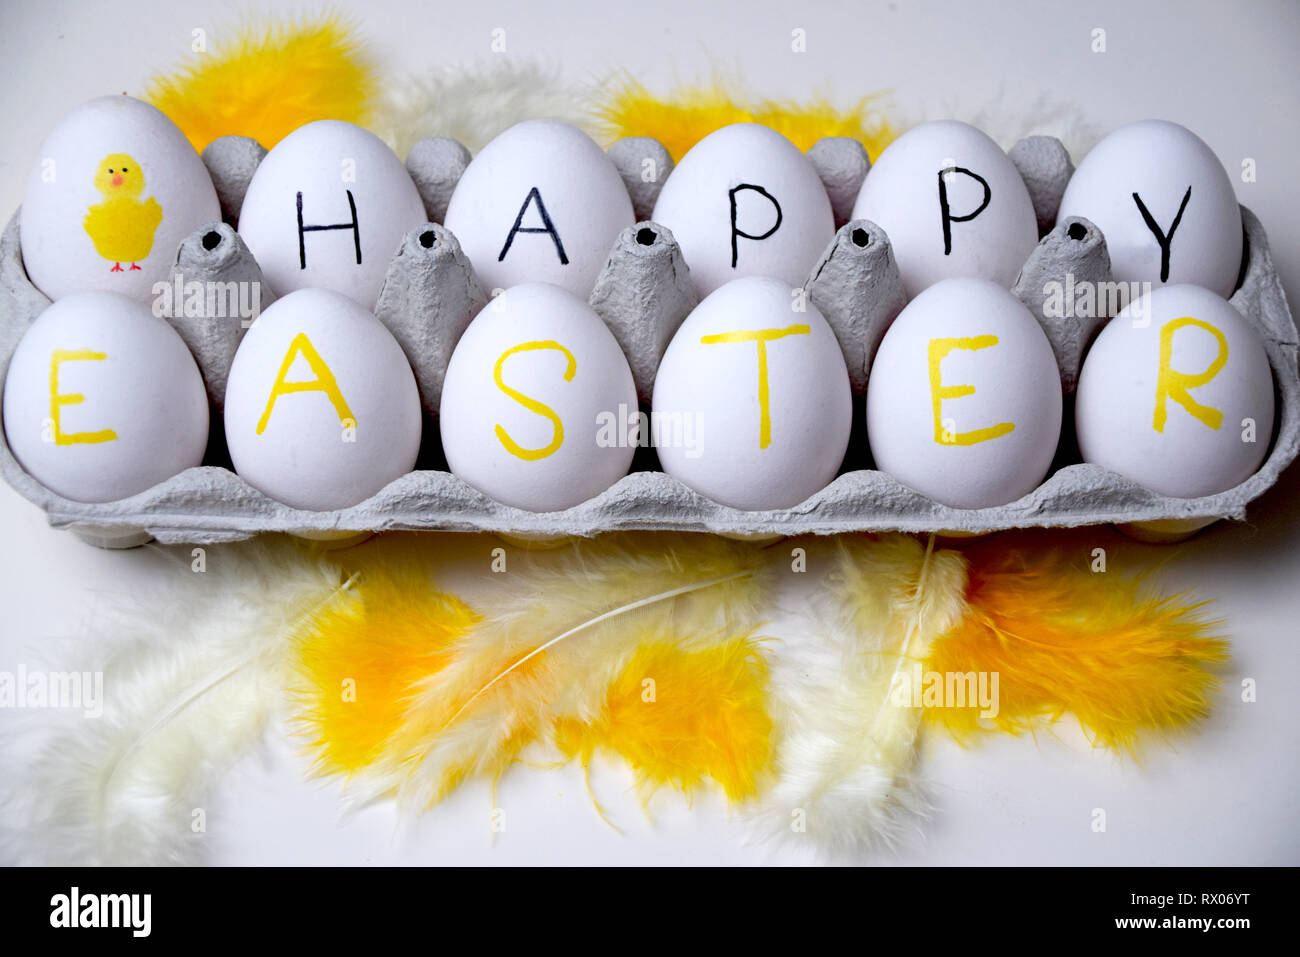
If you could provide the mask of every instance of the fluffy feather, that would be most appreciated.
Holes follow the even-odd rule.
[[[338,571],[309,557],[291,542],[209,547],[205,572],[196,574],[185,559],[161,594],[124,599],[107,617],[103,632],[87,638],[78,651],[79,661],[102,660],[104,703],[101,717],[46,727],[32,763],[5,776],[14,787],[6,819],[16,822],[6,855],[19,863],[50,865],[150,865],[194,863],[202,850],[203,835],[192,830],[194,809],[213,813],[213,791],[221,774],[258,742],[282,699],[288,633],[299,618],[332,599],[340,586]],[[43,724],[57,713],[42,712]]]
[[[195,55],[195,65],[153,77],[146,90],[146,99],[169,116],[183,131],[197,151],[218,137],[230,134],[252,137],[268,150],[299,126],[324,118],[366,124],[379,83],[377,73],[352,24],[331,13],[295,23],[244,27],[223,44],[225,34],[213,35],[214,51]]]
[[[1061,140],[1077,164],[1102,136],[1096,125],[1078,105],[1053,99],[1040,93],[1027,100],[1017,94],[1009,94],[1004,90],[1001,95],[993,98],[986,107],[972,110],[969,104],[963,104],[954,99],[926,111],[906,126],[912,126],[929,119],[958,118],[984,132],[1006,149],[1010,149],[1019,139],[1035,135],[1054,136]]]
[[[800,648],[780,649],[773,657],[773,683],[782,706],[777,718],[784,732],[776,757],[778,781],[759,808],[760,823],[767,834],[810,840],[821,851],[847,854],[895,842],[928,808],[915,774],[920,709],[896,706],[889,695],[900,673],[925,656],[933,636],[952,627],[960,612],[966,572],[961,556],[898,534],[879,538],[842,536],[835,545],[834,570],[803,625],[811,639]]]
[[[1157,596],[1144,579],[1113,572],[1095,573],[1052,552],[1034,554],[992,547],[974,550],[965,616],[932,646],[925,670],[942,673],[998,673],[999,679],[998,714],[990,721],[980,721],[977,708],[926,708],[926,719],[963,739],[980,729],[1019,734],[1072,712],[1096,745],[1133,752],[1143,731],[1164,734],[1184,729],[1209,714],[1211,695],[1219,683],[1208,667],[1228,659],[1226,639],[1210,633],[1218,623],[1203,618],[1204,603],[1190,603],[1181,595]]]
[[[639,83],[629,79],[609,83],[597,93],[594,108],[602,134],[610,141],[629,136],[651,136],[663,143],[675,160],[680,160],[695,143],[721,126],[748,121],[764,124],[784,134],[803,152],[825,136],[843,136],[861,140],[873,160],[896,135],[894,127],[881,111],[881,95],[864,96],[846,109],[838,109],[822,98],[815,98],[805,103],[766,100],[751,102],[737,98],[718,80],[707,86],[683,86],[660,98]]]
[[[689,643],[651,636],[641,641],[624,670],[608,688],[598,714],[586,720],[563,717],[556,722],[555,743],[567,758],[579,757],[586,768],[599,751],[622,756],[635,771],[639,787],[645,795],[669,785],[689,797],[708,780],[714,780],[734,804],[753,799],[770,770],[774,733],[767,697],[768,668],[760,644],[749,635]]]
[[[496,57],[489,61],[455,68],[450,67],[392,86],[378,106],[373,127],[403,158],[418,139],[434,136],[452,137],[476,154],[487,142],[511,126],[526,119],[549,118],[565,121],[595,134],[592,118],[582,93],[563,84],[558,70],[536,62],[510,57]]]
[[[451,644],[480,619],[457,597],[430,588],[428,581],[415,574],[378,570],[360,575],[353,589],[305,620],[294,636],[293,662],[296,722],[316,757],[316,773],[351,775],[375,761],[387,740],[399,726],[413,686],[422,678],[447,665]]]
[[[467,777],[499,777],[527,745],[544,738],[563,717],[588,722],[600,715],[607,689],[622,673],[646,634],[686,636],[749,632],[753,626],[761,556],[755,547],[709,536],[630,536],[581,541],[541,557],[531,568],[510,571],[510,591],[478,624],[448,643],[446,664],[431,670],[412,686],[400,723],[376,759],[350,781],[352,797],[364,800],[393,792],[406,805],[421,809],[435,804]]]

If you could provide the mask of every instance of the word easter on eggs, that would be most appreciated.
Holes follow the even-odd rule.
[[[576,127],[554,120],[531,120],[516,124],[489,142],[464,171],[451,196],[444,223],[455,234],[473,264],[480,283],[488,292],[531,281],[548,281],[586,299],[620,231],[633,224],[635,218],[627,189],[614,163],[592,139]]]
[[[314,287],[336,290],[367,309],[374,309],[391,260],[405,233],[424,224],[427,217],[420,194],[402,162],[380,138],[356,125],[341,121],[323,120],[304,125],[284,138],[261,161],[248,186],[239,215],[238,231],[261,267],[266,280],[277,295]]]
[[[444,381],[439,418],[444,452],[451,472],[496,501],[531,511],[563,510],[599,494],[628,472],[637,445],[616,424],[637,418],[637,396],[629,364],[610,330],[586,302],[558,286],[540,282],[517,284],[491,301],[468,326],[451,357]]]
[[[131,97],[116,95],[93,100],[68,113],[41,145],[26,186],[19,226],[24,267],[33,284],[53,301],[78,291],[103,290],[149,302],[155,283],[167,280],[177,246],[192,231],[221,217],[216,190],[202,161],[179,128],[159,110]]]
[[[1104,466],[1164,495],[1187,498],[1222,492],[1247,479],[1262,463],[1271,438],[1274,416],[1274,395],[1270,366],[1260,338],[1231,304],[1201,286],[1182,284],[1154,289],[1144,301],[1132,302],[1103,329],[1086,357],[1079,380],[1075,412],[1076,431],[1083,460]]]
[[[932,284],[906,306],[883,337],[868,378],[866,406],[868,440],[877,467],[933,500],[959,508],[979,508],[1009,503],[1036,488],[1049,470],[1058,442],[1062,418],[1062,396],[1058,369],[1050,343],[1032,313],[1004,287],[985,279],[951,278]]]
[[[225,392],[224,419],[227,444],[236,472],[254,487],[282,503],[302,509],[325,510],[354,506],[414,468],[421,439],[422,415],[415,378],[400,345],[374,315],[344,295],[327,289],[302,289],[275,301],[250,327],[234,357]]]
[[[445,373],[436,424],[449,471],[491,499],[529,511],[565,510],[601,494],[629,472],[637,447],[653,446],[663,471],[710,500],[745,511],[796,507],[835,480],[852,442],[853,394],[837,335],[801,286],[836,234],[829,197],[813,164],[782,134],[753,122],[726,126],[701,139],[666,177],[652,217],[675,237],[701,300],[673,333],[657,370],[649,412],[640,409],[631,370],[614,334],[586,300],[619,234],[635,220],[629,192],[616,163],[582,130],[553,120],[532,120],[508,128],[471,160],[452,191],[444,219],[491,298],[456,342]],[[143,305],[167,277],[178,243],[221,213],[205,164],[162,112],[121,95],[80,106],[49,134],[28,183],[19,227],[23,261],[34,285],[55,301],[24,333],[9,366],[3,401],[5,437],[21,465],[47,488],[76,501],[127,498],[203,461],[210,419],[201,373],[177,332]],[[224,399],[225,439],[237,474],[269,497],[301,510],[348,509],[415,468],[425,425],[411,360],[373,310],[403,237],[428,219],[416,182],[390,147],[362,127],[329,120],[303,125],[263,157],[247,188],[236,226],[279,299],[248,327],[231,363]],[[958,508],[996,507],[1023,497],[1043,482],[1058,450],[1064,397],[1048,335],[1009,289],[1039,239],[1030,193],[1010,157],[983,132],[960,122],[925,122],[889,145],[864,177],[852,216],[876,222],[888,236],[909,301],[880,340],[867,382],[864,441],[878,469],[934,501]],[[1084,357],[1073,419],[1082,458],[1171,497],[1220,493],[1252,475],[1267,454],[1275,413],[1270,363],[1258,333],[1230,303],[1243,255],[1242,220],[1227,174],[1207,145],[1183,127],[1152,119],[1118,129],[1088,153],[1066,188],[1058,216],[1085,216],[1104,233],[1116,280],[1157,287],[1110,320]]]
[[[3,423],[7,442],[22,467],[45,486],[68,499],[85,502],[113,501],[135,495],[202,461],[208,437],[209,413],[206,390],[196,364],[181,337],[144,304],[118,293],[84,292],[68,294],[43,311],[26,331],[10,361],[3,395]]]

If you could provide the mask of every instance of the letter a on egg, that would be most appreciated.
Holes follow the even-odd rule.
[[[350,423],[350,427],[355,428],[356,420],[341,392],[334,374],[304,333],[298,333],[289,346],[272,387],[265,410],[256,428],[256,434],[261,435],[268,425],[277,399],[282,395],[313,391],[323,392],[330,400],[340,418],[340,423]],[[295,359],[301,353],[316,377],[314,380],[290,382],[286,379]]]
[[[758,368],[758,398],[760,417],[759,447],[766,450],[771,444],[770,394],[767,355],[767,342],[795,335],[811,335],[810,325],[799,324],[783,328],[773,328],[758,330],[744,330],[701,336],[701,344],[721,344],[754,342],[757,348]]]
[[[548,234],[553,241],[561,266],[569,264],[561,239],[541,196],[538,187],[534,186],[530,190],[521,206],[515,221],[507,236],[498,258],[498,262],[504,260],[518,233],[537,233]],[[543,224],[539,227],[526,227],[522,224],[529,207],[535,202]]]

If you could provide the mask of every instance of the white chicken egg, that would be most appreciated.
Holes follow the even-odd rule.
[[[802,286],[818,258],[835,236],[834,218],[825,188],[810,161],[781,133],[757,123],[739,123],[714,131],[691,148],[669,175],[656,202],[652,219],[670,229],[679,244],[701,297],[734,279],[749,276],[771,276],[794,286]]]
[[[277,300],[248,329],[233,360],[226,389],[224,416],[227,445],[237,474],[266,495],[292,507],[311,510],[345,509],[366,499],[414,467],[421,439],[422,415],[415,378],[399,343],[372,313],[340,293],[324,289],[304,289]]]
[[[1200,286],[1184,284],[1161,287],[1128,305],[1102,331],[1086,356],[1079,380],[1074,420],[1083,461],[1096,463],[1165,495],[1188,498],[1225,491],[1245,480],[1260,467],[1270,443],[1274,417],[1274,394],[1270,365],[1258,334],[1230,303]]]
[[[167,281],[179,242],[199,227],[222,218],[217,195],[204,163],[184,135],[161,111],[132,97],[117,95],[92,100],[67,115],[43,142],[28,180],[20,216],[20,245],[28,277],[48,297],[55,300],[74,292],[94,290],[117,292],[146,303],[151,300],[155,283]]]
[[[451,472],[500,503],[535,512],[564,510],[598,495],[627,473],[640,438],[637,397],[630,367],[613,335],[593,309],[569,291],[547,283],[534,282],[515,285],[495,298],[471,323],[457,345],[447,368],[439,414],[443,447]]]
[[[787,283],[767,277],[744,277],[723,285],[699,304],[679,327],[659,367],[653,393],[651,424],[662,469],[715,502],[741,509],[756,510],[793,507],[832,482],[847,451],[852,417],[851,391],[845,361],[836,337],[818,310]]]
[[[202,461],[208,439],[209,413],[206,392],[198,367],[179,335],[140,301],[116,293],[88,292],[68,294],[43,311],[25,332],[10,361],[3,396],[4,435],[18,462],[43,485],[68,499],[84,502],[114,501],[137,494]]]
[[[314,286],[338,291],[369,310],[374,308],[388,268],[405,234],[427,222],[422,198],[402,162],[377,136],[349,122],[322,120],[303,125],[277,144],[262,160],[248,186],[238,219],[238,230],[261,267],[267,282],[277,295]]]
[[[885,335],[873,364],[867,386],[867,433],[876,466],[909,487],[941,503],[958,508],[980,508],[1006,504],[1034,490],[1047,474],[1058,444],[1062,415],[1062,395],[1058,369],[1049,340],[1033,316],[1007,289],[989,280],[954,277],[931,285],[904,308]]]
[[[592,139],[575,127],[555,120],[530,120],[514,125],[487,144],[465,169],[450,198],[444,225],[456,235],[486,291],[502,290],[523,282],[542,281],[557,285],[584,299],[588,297],[620,231],[635,222],[630,197],[615,164]]]
[[[1156,285],[1187,283],[1199,284],[1226,298],[1232,293],[1240,269],[1243,243],[1240,211],[1228,175],[1209,146],[1185,127],[1167,121],[1147,120],[1125,126],[1107,136],[1088,153],[1068,183],[1057,217],[1082,216],[1097,224],[1105,238],[1115,280]]]
[[[870,168],[851,215],[877,223],[888,234],[909,299],[942,279],[954,277],[983,278],[1009,289],[1038,240],[1036,217],[1027,188],[1008,156],[990,137],[969,124],[946,120],[924,123],[892,142]]]

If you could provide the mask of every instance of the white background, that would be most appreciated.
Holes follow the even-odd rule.
[[[673,80],[706,80],[715,68],[756,94],[797,100],[821,93],[845,103],[864,93],[890,88],[894,114],[911,119],[949,116],[982,122],[1006,145],[1043,115],[1075,119],[1075,143],[1146,116],[1186,123],[1215,149],[1236,182],[1239,199],[1261,215],[1292,301],[1300,291],[1300,194],[1297,190],[1300,4],[1274,3],[874,3],[666,0],[649,3],[408,3],[373,0],[353,6],[393,78],[487,58],[492,28],[506,28],[510,55],[557,63],[567,80],[590,83],[621,69],[662,92]],[[968,751],[940,739],[928,739],[922,764],[938,805],[924,836],[866,863],[1299,863],[1297,698],[1300,555],[1294,544],[1300,516],[1300,470],[1294,469],[1251,509],[1249,523],[1219,526],[1172,550],[1137,546],[1102,528],[1066,537],[1075,548],[1108,547],[1112,569],[1171,557],[1163,581],[1214,599],[1234,638],[1234,657],[1214,716],[1199,735],[1149,747],[1140,765],[1095,751],[1067,724],[1035,741],[997,738]],[[653,803],[653,824],[643,816],[621,768],[598,768],[595,784],[625,834],[617,834],[592,813],[578,770],[517,770],[504,779],[496,801],[510,811],[508,831],[489,849],[487,787],[469,786],[419,822],[401,826],[384,806],[343,822],[333,786],[302,781],[303,765],[277,732],[266,750],[230,775],[210,823],[211,859],[224,863],[800,863],[814,860],[806,850],[756,843],[714,798],[689,808],[670,794]],[[41,140],[60,116],[84,100],[112,92],[140,93],[150,72],[185,61],[194,27],[206,27],[214,47],[249,4],[171,0],[153,3],[6,2],[0,15],[3,115],[0,131],[0,209],[15,209]],[[40,512],[5,486],[0,496],[0,671],[35,661],[43,645],[89,634],[97,598],[164,580],[176,564],[158,548],[104,553],[47,528]],[[1258,703],[1243,705],[1234,691],[1246,675],[1258,680]],[[1244,157],[1256,159],[1259,180],[1243,184],[1237,175]],[[808,53],[790,52],[790,32],[806,29]],[[1107,29],[1107,53],[1090,52],[1094,27]],[[1091,810],[1107,809],[1108,832],[1091,831]],[[486,554],[495,541],[457,542],[467,554]],[[13,720],[0,711],[0,733]]]

